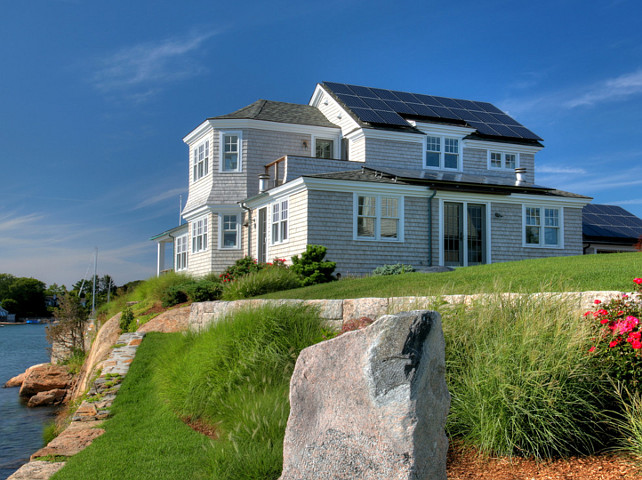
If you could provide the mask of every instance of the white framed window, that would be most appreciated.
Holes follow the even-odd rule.
[[[519,166],[519,155],[516,153],[511,153],[496,151],[488,150],[488,168],[490,169],[513,170]]]
[[[192,159],[192,177],[193,181],[196,181],[208,174],[210,153],[210,147],[209,140],[205,140],[193,148]]]
[[[219,249],[240,249],[240,229],[239,214],[221,214],[219,217]]]
[[[524,205],[523,218],[524,245],[531,247],[563,248],[563,216],[562,209],[557,207],[538,206]]]
[[[334,141],[330,139],[326,139],[316,138],[315,141],[315,157],[318,158],[330,159],[334,158]]]
[[[460,170],[460,163],[461,153],[460,151],[461,143],[458,138],[442,136],[435,136],[427,135],[427,142],[425,164],[425,168],[435,168],[453,170]]]
[[[354,193],[354,240],[403,241],[403,197],[369,194],[364,194]]]
[[[272,244],[284,243],[288,238],[288,227],[289,203],[287,199],[273,204],[272,207],[272,220],[271,224],[272,240]]]
[[[207,217],[203,217],[194,221],[193,221],[191,225],[192,229],[191,235],[192,243],[192,253],[195,253],[207,250],[208,232],[208,221]]]
[[[241,150],[242,142],[242,136],[241,132],[221,132],[220,137],[220,172],[242,172],[242,154]]]
[[[175,242],[175,271],[181,271],[186,270],[188,266],[187,261],[188,239],[188,235],[187,234],[176,237]]]

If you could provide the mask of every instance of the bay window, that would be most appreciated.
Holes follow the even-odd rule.
[[[182,271],[187,269],[187,261],[188,239],[188,235],[182,235],[175,238],[175,271]]]
[[[207,140],[194,147],[192,155],[192,168],[193,170],[192,175],[193,181],[196,181],[208,174],[209,156],[209,140]]]
[[[192,222],[192,253],[200,252],[207,250],[208,226],[208,221],[207,217],[203,217],[199,219]]]
[[[239,234],[240,226],[238,214],[224,214],[219,217],[220,221],[219,248],[224,249],[239,249]]]
[[[272,230],[272,244],[284,243],[288,238],[288,200],[284,200],[273,204],[272,207],[272,220],[271,224]]]
[[[241,156],[241,151],[242,139],[241,132],[221,132],[220,137],[220,172],[238,172],[242,171]]]

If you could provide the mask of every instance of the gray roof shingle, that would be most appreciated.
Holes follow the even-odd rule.
[[[224,115],[209,118],[208,120],[221,119],[251,119],[283,123],[339,128],[339,127],[331,122],[316,108],[308,105],[296,104],[266,100],[261,99],[234,112]]]

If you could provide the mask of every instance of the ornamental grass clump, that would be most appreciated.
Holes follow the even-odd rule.
[[[451,438],[458,438],[488,454],[533,456],[537,458],[548,458],[595,451],[603,446],[606,418],[605,407],[609,398],[609,381],[601,368],[587,353],[590,340],[590,326],[564,301],[545,297],[515,296],[497,296],[470,306],[459,306],[445,315],[444,330],[446,341],[447,380],[452,400],[447,426]]]

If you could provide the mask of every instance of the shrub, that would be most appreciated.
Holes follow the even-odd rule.
[[[189,284],[183,284],[179,285],[173,285],[168,287],[163,294],[162,299],[162,306],[165,308],[171,307],[188,301],[187,291],[189,287]]]
[[[128,332],[130,328],[134,321],[134,315],[132,310],[128,305],[123,311],[120,318],[119,325],[122,332]]]
[[[392,275],[396,275],[406,273],[414,272],[415,270],[413,266],[399,263],[397,264],[387,265],[383,265],[376,268],[372,273],[373,275],[377,276]]]
[[[476,445],[483,453],[505,455],[531,455],[539,458],[593,452],[609,439],[605,433],[607,421],[606,407],[611,405],[612,396],[605,370],[587,352],[590,342],[590,326],[563,302],[550,299],[526,297],[509,299],[499,296],[483,303],[477,302],[470,307],[460,306],[443,322],[446,341],[446,373],[452,401],[447,427],[451,437],[459,437],[466,443]]]
[[[336,262],[323,261],[326,254],[327,248],[320,245],[307,245],[306,251],[302,253],[300,257],[296,255],[292,256],[292,263],[291,270],[302,277],[302,285],[307,286],[316,284],[329,282],[334,280],[333,273],[336,267]]]
[[[300,277],[288,268],[267,268],[262,270],[248,274],[230,283],[225,284],[222,297],[225,300],[234,300],[253,297],[267,293],[301,287],[301,282]]]
[[[221,280],[225,283],[230,282],[250,273],[256,272],[261,269],[261,265],[257,263],[257,260],[249,256],[242,257],[244,258],[236,260],[235,264],[226,268],[220,276]]]
[[[62,365],[66,365],[69,371],[73,375],[78,374],[82,368],[87,354],[84,350],[79,348],[74,348],[70,353],[61,363]]]
[[[198,302],[220,300],[223,290],[223,286],[220,281],[216,282],[207,280],[201,280],[196,283],[187,285],[185,289],[186,296],[193,302]]]
[[[642,395],[638,392],[631,392],[620,383],[615,386],[616,395],[621,407],[621,417],[614,420],[614,425],[620,434],[620,444],[617,449],[641,459],[642,459]]]
[[[621,298],[615,299],[603,305],[600,300],[595,300],[595,305],[601,307],[595,311],[588,311],[583,315],[593,320],[592,325],[594,329],[594,344],[589,350],[597,359],[607,365],[610,375],[616,382],[621,383],[628,389],[639,390],[642,385],[642,326],[638,318],[642,318],[642,300],[639,295],[631,298],[624,293]],[[636,277],[635,281],[638,291],[642,294],[642,279]]]

